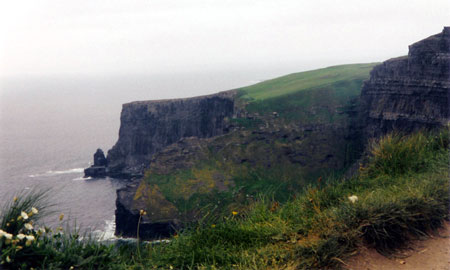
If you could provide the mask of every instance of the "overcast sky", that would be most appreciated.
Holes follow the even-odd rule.
[[[382,61],[388,58],[407,54],[407,45],[441,31],[444,25],[450,25],[450,0],[340,0],[139,0],[66,0],[13,0],[0,3],[0,76],[23,75],[88,74],[150,74],[209,70],[262,68],[294,66],[304,69],[348,63]]]

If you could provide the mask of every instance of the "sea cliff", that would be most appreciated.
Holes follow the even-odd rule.
[[[270,192],[278,201],[284,201],[296,191],[322,175],[341,170],[350,164],[357,157],[359,144],[358,133],[353,127],[357,114],[357,99],[363,80],[368,77],[372,64],[332,67],[318,71],[317,84],[292,90],[292,80],[310,80],[311,73],[298,73],[252,86],[205,97],[158,102],[139,102],[125,105],[122,112],[120,138],[116,145],[108,153],[108,175],[113,176],[130,176],[135,178],[128,186],[117,191],[116,212],[116,234],[124,236],[136,236],[140,209],[146,210],[147,214],[141,218],[140,237],[148,239],[168,236],[177,229],[197,220],[213,207],[215,214],[245,205],[261,192]],[[265,89],[275,85],[270,95],[261,97],[260,89]]]
[[[370,78],[363,86],[361,97],[362,117],[365,122],[364,130],[367,138],[375,138],[394,130],[406,132],[410,132],[420,129],[431,129],[444,125],[449,122],[450,98],[450,27],[445,27],[442,32],[415,43],[409,46],[409,52],[407,56],[391,59],[377,66],[372,70]]]
[[[116,212],[116,235],[135,236],[141,209],[148,213],[141,218],[140,237],[147,239],[166,237],[186,224],[197,220],[207,213],[222,213],[245,206],[259,193],[270,193],[276,201],[282,201],[312,182],[320,183],[322,176],[343,172],[359,159],[368,140],[395,130],[409,132],[420,129],[432,129],[441,127],[449,123],[450,75],[449,27],[445,27],[442,33],[429,37],[410,46],[408,56],[388,60],[380,64],[365,64],[338,66],[307,72],[293,74],[260,83],[252,86],[207,96],[185,99],[133,102],[123,106],[118,143],[108,152],[105,170],[107,176],[132,179],[126,187],[117,191]]]

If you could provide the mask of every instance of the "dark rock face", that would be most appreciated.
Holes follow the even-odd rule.
[[[102,178],[107,176],[107,160],[105,156],[103,151],[101,149],[97,149],[96,153],[94,155],[94,163],[91,167],[84,169],[85,176],[83,177],[87,177]]]
[[[94,155],[94,166],[107,166],[107,160],[102,149],[97,149],[96,153]]]
[[[227,120],[233,116],[235,109],[234,98],[236,91],[228,91],[213,95],[184,99],[135,102],[123,105],[121,116],[121,125],[119,133],[119,139],[112,149],[108,151],[106,174],[113,177],[138,179],[133,181],[124,188],[117,191],[116,208],[116,235],[127,237],[136,237],[139,218],[139,209],[146,209],[149,214],[142,216],[139,228],[139,238],[144,239],[156,239],[172,235],[180,226],[177,218],[178,212],[174,206],[168,201],[164,197],[156,187],[148,186],[138,180],[149,166],[154,155],[169,145],[182,142],[184,138],[208,138],[228,133],[230,125]],[[148,209],[155,209],[158,211],[148,211]],[[88,173],[95,169],[89,168]],[[99,161],[103,161],[99,156]]]
[[[361,95],[362,116],[365,121],[363,128],[366,138],[374,138],[394,130],[410,132],[420,129],[432,129],[444,125],[449,122],[450,78],[450,27],[445,27],[442,33],[429,37],[410,46],[408,56],[388,60],[372,69],[370,80],[364,84]]]
[[[84,176],[85,178],[89,177],[98,178],[103,178],[107,176],[107,171],[105,166],[92,166],[90,167],[85,169],[84,172],[85,175]]]
[[[164,220],[157,222],[152,221],[148,218],[153,213],[148,213],[141,218],[140,225],[138,221],[140,216],[139,209],[145,209],[145,206],[137,206],[133,199],[139,184],[138,182],[134,182],[121,189],[117,190],[116,209],[115,213],[116,219],[116,226],[115,235],[126,237],[136,237],[137,235],[138,223],[139,225],[139,238],[147,240],[166,238],[175,233],[179,226],[176,220]]]
[[[228,130],[228,125],[226,119],[232,117],[234,112],[234,101],[235,91],[228,91],[213,95],[184,99],[135,102],[124,104],[121,115],[121,125],[119,133],[119,139],[112,149],[108,151],[107,159],[110,176],[126,176],[141,175],[150,162],[152,155],[167,146],[185,137],[194,137],[205,138],[225,134]]]

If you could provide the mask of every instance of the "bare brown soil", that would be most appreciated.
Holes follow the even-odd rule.
[[[444,227],[437,234],[426,240],[413,242],[406,250],[402,250],[392,258],[388,258],[380,254],[373,249],[363,248],[354,256],[347,261],[343,268],[349,270],[435,270],[450,270],[450,222],[446,222]]]

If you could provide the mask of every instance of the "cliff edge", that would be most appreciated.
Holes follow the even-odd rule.
[[[88,170],[85,176],[91,176],[96,177],[105,175],[120,178],[142,177],[145,169],[149,166],[152,156],[165,147],[183,138],[191,137],[206,138],[224,134],[229,130],[227,119],[231,118],[235,112],[234,99],[236,92],[231,90],[211,95],[189,98],[179,99],[131,102],[123,105],[120,122],[119,138],[115,145],[108,151],[106,172],[101,175],[97,175],[95,170]]]
[[[450,27],[444,27],[442,32],[415,43],[409,46],[409,52],[407,56],[391,59],[373,68],[370,78],[363,86],[361,96],[362,117],[365,123],[363,129],[367,138],[375,138],[394,130],[406,132],[410,132],[420,129],[431,129],[444,125],[449,122],[450,78]]]

